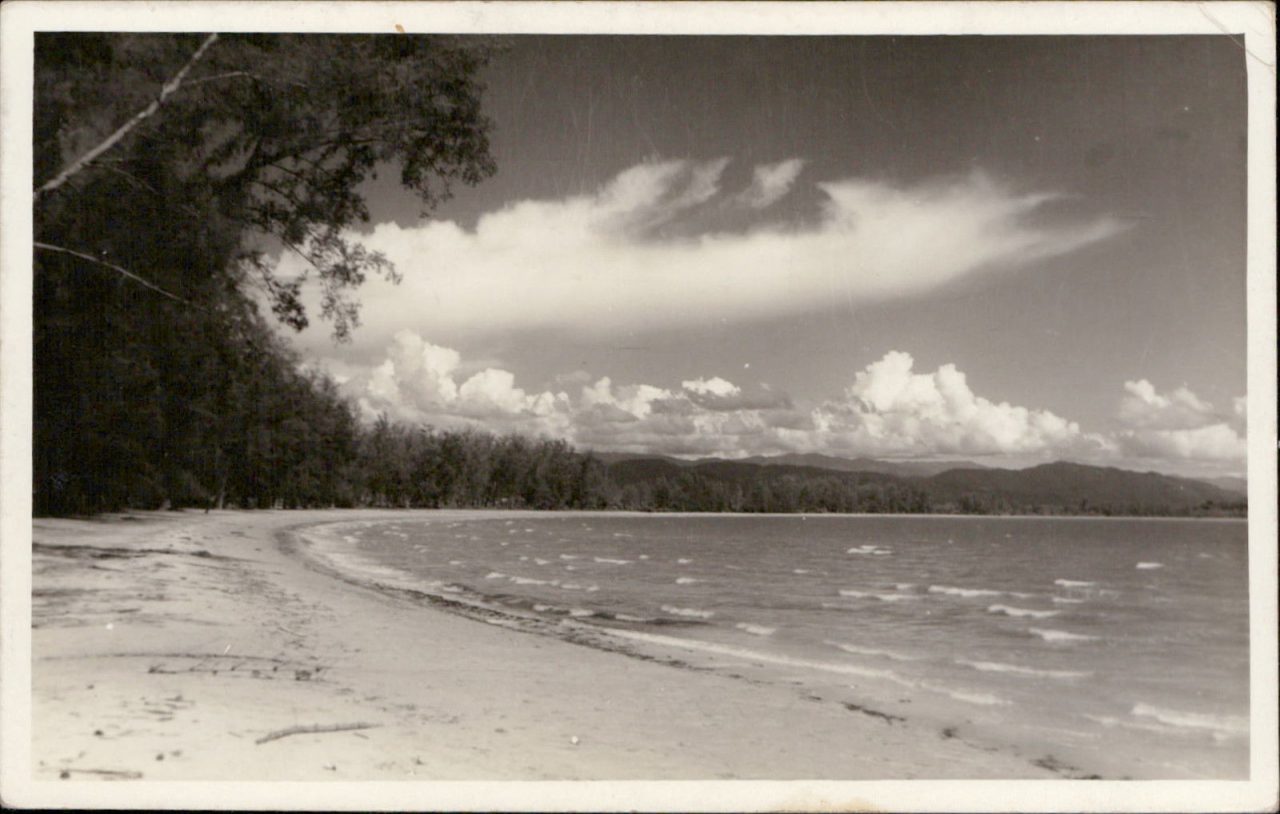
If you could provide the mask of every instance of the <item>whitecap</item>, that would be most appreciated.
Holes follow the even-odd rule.
[[[1081,588],[1094,587],[1098,583],[1091,581],[1086,581],[1063,579],[1056,579],[1053,584],[1068,588]]]
[[[651,617],[646,617],[623,613],[618,613],[614,615],[614,619],[620,621],[638,623],[650,623],[655,620]]]
[[[465,564],[460,560],[450,560],[448,564],[451,566],[459,566]]]
[[[840,589],[838,592],[840,596],[851,598],[866,598],[872,595],[870,593],[851,589]]]
[[[1183,729],[1206,730],[1226,736],[1248,735],[1250,724],[1248,717],[1188,712],[1161,708],[1143,703],[1137,703],[1130,713],[1135,716],[1153,718],[1163,724]]]
[[[746,623],[738,623],[735,627],[748,633],[759,636],[768,636],[773,634],[776,630],[776,628]]]
[[[556,582],[540,579],[515,576],[510,577],[510,579],[514,584],[523,585],[552,585]]]
[[[675,582],[682,585],[689,584],[694,584],[703,582],[703,580],[691,577],[686,577],[682,576],[677,578]]]
[[[1164,567],[1163,563],[1155,562],[1139,562],[1136,566],[1136,570],[1152,570],[1162,568]]]
[[[1028,632],[1041,638],[1050,643],[1061,643],[1083,641],[1092,641],[1097,637],[1063,631],[1048,629],[1029,628]]]
[[[803,569],[797,568],[793,569],[792,573],[798,575],[802,575],[810,573],[810,569]]]
[[[595,615],[595,611],[589,609],[579,608],[572,608],[569,612],[570,617],[581,618],[590,617]]]
[[[892,651],[871,648],[867,648],[828,640],[824,643],[851,654],[886,658],[898,661],[911,661],[918,660],[917,657],[910,656]]]
[[[988,606],[987,611],[994,614],[999,614],[1016,617],[1047,618],[1058,615],[1061,611],[1024,609],[1000,604]]]
[[[957,663],[984,672],[992,672],[1039,677],[1066,679],[1089,677],[1093,673],[1082,671],[1052,670],[1038,669],[996,662],[974,661],[958,659]]]
[[[607,564],[612,564],[621,565],[630,564],[631,561],[623,559],[599,557],[593,557],[593,560],[598,563]]]
[[[668,605],[662,605],[661,610],[666,613],[678,616],[697,618],[711,618],[715,612],[692,608],[684,608]]]
[[[508,576],[500,572],[492,571],[486,575],[484,579],[500,579],[505,578]]]
[[[565,554],[560,554],[558,559],[565,560],[574,560],[579,559],[579,555]]]
[[[913,589],[917,586],[913,583],[898,583],[894,586],[897,591],[905,591]]]
[[[688,564],[692,563],[692,560],[687,558],[678,558],[676,562],[679,564]]]
[[[1082,598],[1060,597],[1054,596],[1056,597],[1052,597],[1052,601],[1057,604],[1080,604],[1086,601]]]
[[[932,593],[958,596],[968,598],[987,596],[1000,596],[1003,592],[995,590],[985,589],[970,589],[938,585],[931,585],[927,590]]]

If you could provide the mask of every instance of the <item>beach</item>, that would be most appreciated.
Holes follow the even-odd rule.
[[[940,734],[936,729],[819,701],[788,688],[761,684],[728,669],[692,669],[678,658],[638,657],[572,642],[497,619],[467,618],[407,593],[381,591],[343,578],[308,555],[300,528],[350,520],[464,520],[495,516],[492,511],[335,511],[140,512],[91,520],[36,519],[33,525],[32,779],[255,780],[463,780],[1064,778],[1069,770]],[[501,511],[503,519],[546,515]]]

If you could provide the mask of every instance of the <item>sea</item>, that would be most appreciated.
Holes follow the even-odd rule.
[[[484,519],[416,519],[347,523],[332,527],[336,566],[384,584],[447,598],[454,607],[499,610],[504,618],[530,619],[540,632],[778,687],[847,714],[864,714],[887,726],[922,726],[982,749],[1007,750],[1066,777],[1116,779],[1247,778],[1249,732],[1247,523],[1236,520],[915,516],[558,514],[507,516],[497,513]]]

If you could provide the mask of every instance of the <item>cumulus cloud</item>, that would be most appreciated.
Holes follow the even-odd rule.
[[[1046,210],[1056,193],[1021,193],[981,173],[907,186],[856,178],[817,183],[824,204],[816,221],[799,227],[755,219],[735,230],[679,237],[662,236],[658,227],[706,207],[742,194],[721,190],[725,159],[708,162],[672,161],[648,163],[626,170],[593,194],[551,200],[523,200],[482,215],[472,231],[450,221],[430,221],[408,228],[388,222],[355,239],[390,258],[405,277],[399,286],[374,278],[361,289],[364,325],[358,340],[384,345],[401,329],[430,324],[433,336],[449,341],[537,328],[598,335],[805,314],[832,307],[916,296],[957,281],[1073,251],[1116,234],[1122,226],[1106,215],[1067,221]],[[781,192],[800,166],[783,163],[757,172],[757,203]],[[283,255],[279,272],[285,276],[305,271],[297,257]],[[323,326],[306,331],[303,342],[319,350],[327,337]]]
[[[964,374],[948,363],[931,372],[916,372],[910,354],[894,351],[856,372],[842,396],[808,407],[795,406],[787,396],[761,386],[746,388],[716,375],[685,380],[677,388],[641,383],[617,383],[607,376],[585,381],[581,373],[557,379],[566,389],[533,391],[519,385],[511,371],[491,367],[467,376],[458,352],[425,341],[415,333],[402,330],[386,348],[384,358],[363,371],[348,372],[341,387],[369,419],[383,412],[396,418],[445,427],[473,425],[501,432],[517,431],[563,438],[581,447],[604,450],[733,457],[790,452],[824,452],[922,457],[956,455],[1060,455],[1092,448],[1093,441],[1074,423],[1047,412],[990,400],[973,393]]]
[[[760,165],[754,168],[752,184],[739,195],[737,200],[741,204],[754,209],[763,209],[769,207],[787,194],[791,189],[803,167],[804,161],[798,158],[791,158],[772,165]]]
[[[1120,402],[1119,417],[1130,428],[1118,434],[1117,441],[1121,452],[1133,457],[1228,462],[1244,462],[1248,447],[1245,436],[1246,404],[1244,396],[1234,399],[1230,410],[1221,412],[1183,385],[1168,393],[1161,393],[1146,379],[1124,382],[1125,395]]]
[[[929,373],[914,373],[914,360],[909,353],[893,351],[856,374],[842,401],[827,403],[814,412],[821,437],[833,448],[878,454],[955,454],[978,455],[1062,453],[1084,450],[1091,444],[1078,425],[1049,412],[993,401],[975,394],[967,382],[966,375],[948,363]]]

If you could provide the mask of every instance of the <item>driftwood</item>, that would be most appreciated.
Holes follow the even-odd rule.
[[[329,724],[294,726],[271,732],[256,740],[255,744],[261,744],[293,735],[302,734],[322,733],[359,730],[373,728],[381,725],[376,723],[359,722],[344,724]]]

